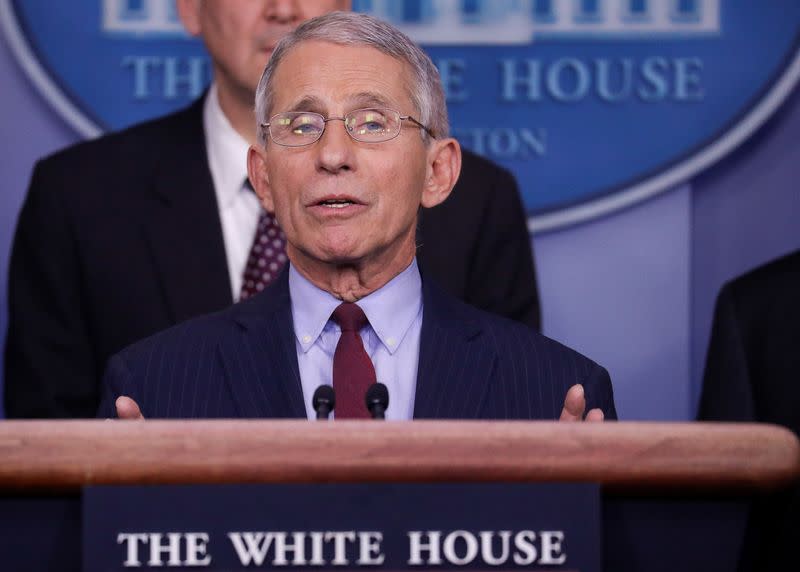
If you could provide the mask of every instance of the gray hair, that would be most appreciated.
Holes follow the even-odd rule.
[[[258,139],[263,146],[266,142],[266,130],[260,128],[260,124],[268,122],[274,95],[272,80],[278,65],[295,46],[306,41],[320,41],[349,46],[369,46],[408,64],[412,71],[413,80],[410,89],[410,97],[419,115],[418,120],[429,128],[435,137],[439,138],[448,136],[449,130],[445,98],[438,70],[428,56],[404,34],[386,22],[365,14],[346,12],[333,12],[305,22],[278,43],[260,80],[256,93],[255,105]],[[420,131],[427,140],[424,130]]]

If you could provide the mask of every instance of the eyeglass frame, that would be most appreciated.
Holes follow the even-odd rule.
[[[368,107],[353,110],[340,117],[330,116],[326,118],[322,114],[314,112],[297,111],[289,112],[279,112],[270,117],[270,121],[265,123],[263,122],[258,125],[262,128],[266,130],[270,138],[276,145],[293,148],[298,148],[312,145],[321,139],[327,127],[328,122],[336,120],[342,120],[345,124],[345,131],[352,140],[362,143],[383,143],[397,138],[402,130],[402,121],[411,121],[426,132],[431,138],[436,139],[436,137],[429,128],[411,115],[403,115],[398,111],[394,109],[386,107]],[[353,132],[347,128],[347,116],[360,111],[367,111],[369,110],[380,110],[389,111],[397,115],[400,122],[400,127],[394,135],[387,139],[379,141],[366,141],[356,138]],[[276,141],[270,130],[271,125],[276,117],[289,113],[294,113],[310,115],[314,115],[320,117],[323,123],[323,127],[318,136],[314,140],[297,145],[289,145]]]

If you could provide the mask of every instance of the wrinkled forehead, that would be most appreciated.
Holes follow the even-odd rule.
[[[389,107],[404,113],[412,113],[411,76],[410,66],[404,61],[382,52],[374,47],[361,45],[346,45],[317,41],[306,41],[293,46],[278,64],[272,77],[272,93],[270,113],[301,110],[317,112],[323,114],[339,113],[360,107]]]

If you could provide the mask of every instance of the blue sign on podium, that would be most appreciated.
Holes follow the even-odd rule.
[[[600,571],[600,504],[598,484],[530,484],[518,483],[438,484],[292,484],[87,487],[84,491],[83,570],[87,572],[153,568],[222,570],[267,569],[345,570],[361,568],[389,570],[451,570],[457,568],[473,570],[561,570],[593,572]]]

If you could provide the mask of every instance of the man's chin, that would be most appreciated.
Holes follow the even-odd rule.
[[[310,262],[318,264],[337,267],[352,266],[357,266],[367,257],[364,251],[356,245],[348,246],[317,245],[317,246],[302,250],[304,257]]]
[[[342,267],[349,267],[358,266],[363,263],[366,257],[361,253],[349,251],[339,252],[338,251],[329,253],[325,256],[325,262],[331,266]]]

